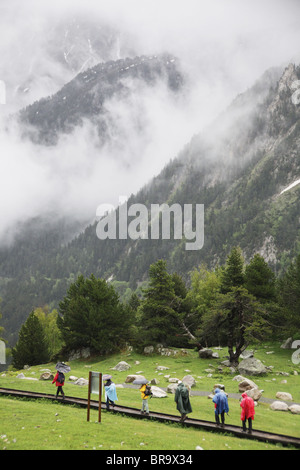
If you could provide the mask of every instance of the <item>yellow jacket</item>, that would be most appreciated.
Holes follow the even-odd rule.
[[[147,384],[143,384],[140,388],[141,389],[139,389],[141,393],[141,397],[142,399],[146,399],[149,397],[145,395],[146,385]]]

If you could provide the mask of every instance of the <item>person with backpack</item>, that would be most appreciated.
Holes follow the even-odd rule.
[[[190,401],[188,388],[185,385],[182,381],[179,381],[175,393],[175,401],[177,405],[177,410],[181,413],[181,417],[180,421],[182,422],[186,419],[187,415],[187,414],[192,412],[192,409]]]
[[[57,388],[56,397],[57,399],[60,392],[61,393],[64,401],[65,397],[62,386],[63,387],[64,386],[65,376],[63,372],[59,371],[58,370],[52,382],[52,384],[55,383]]]
[[[141,394],[142,402],[142,407],[141,414],[144,414],[149,415],[149,409],[148,400],[149,396],[150,398],[152,397],[152,393],[151,388],[147,383],[143,384],[142,385],[139,390],[140,390]]]
[[[246,432],[246,421],[248,420],[249,429],[248,430],[249,433],[252,433],[252,421],[254,420],[255,410],[254,400],[245,393],[243,393],[242,396],[242,400],[240,404],[241,408],[242,408],[241,413],[241,418],[243,425],[243,432]]]

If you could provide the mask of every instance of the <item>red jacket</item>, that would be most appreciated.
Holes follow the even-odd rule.
[[[240,405],[242,409],[241,414],[241,420],[243,421],[246,419],[252,418],[252,420],[254,419],[255,411],[254,406],[254,402],[252,398],[250,397],[245,393],[243,393],[242,396],[243,399]]]
[[[58,379],[59,372],[57,372],[52,382],[52,385],[55,381],[57,387],[59,386],[63,386],[64,384],[64,382],[62,383],[59,382]]]

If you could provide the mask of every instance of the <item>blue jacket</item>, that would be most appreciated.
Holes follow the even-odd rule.
[[[226,394],[218,388],[215,389],[215,394],[212,401],[214,402],[216,406],[215,411],[216,414],[220,414],[223,412],[224,412],[228,413],[229,411],[228,400]]]
[[[118,401],[116,390],[116,387],[114,383],[112,383],[108,386],[105,386],[105,400],[107,400],[107,396],[111,401]]]

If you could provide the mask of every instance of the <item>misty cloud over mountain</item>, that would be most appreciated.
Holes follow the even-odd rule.
[[[300,34],[299,21],[300,5],[298,1],[249,1],[215,0],[207,2],[197,0],[152,2],[137,1],[81,2],[66,0],[50,2],[12,0],[0,3],[0,80],[6,84],[6,104],[0,104],[0,154],[1,176],[0,211],[1,217],[0,240],[5,240],[7,231],[12,230],[16,223],[56,210],[58,214],[72,216],[88,221],[95,216],[97,206],[104,202],[116,204],[120,195],[135,193],[165,166],[195,134],[206,128],[229,104],[236,95],[245,91],[271,66],[285,67],[290,62],[300,63]],[[102,62],[115,61],[129,57],[152,56],[167,53],[177,58],[179,67],[185,78],[184,85],[179,93],[172,93],[163,80],[152,87],[133,81],[128,84],[132,92],[122,99],[113,96],[105,103],[108,128],[115,134],[109,145],[100,146],[94,123],[86,118],[68,134],[60,134],[55,146],[34,143],[24,135],[24,129],[15,118],[20,110],[40,99],[54,95],[79,74]]]

